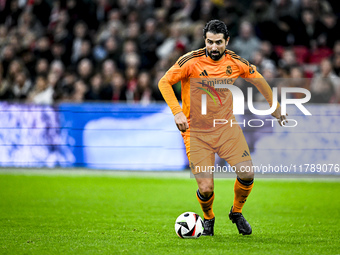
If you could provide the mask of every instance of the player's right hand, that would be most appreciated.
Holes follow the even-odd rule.
[[[177,113],[174,117],[174,119],[178,129],[182,132],[185,132],[189,127],[187,119],[183,112],[181,112]]]
[[[279,121],[277,122],[281,125],[280,126],[286,125],[285,124],[289,122],[287,120],[286,117],[287,116],[289,115],[287,113],[285,117],[285,115],[281,115],[281,107],[279,106],[272,114],[272,116],[276,118]]]

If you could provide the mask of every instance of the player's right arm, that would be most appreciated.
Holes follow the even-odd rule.
[[[188,121],[176,97],[172,86],[183,79],[186,78],[186,74],[182,68],[177,63],[171,67],[167,72],[160,80],[158,86],[160,90],[163,97],[173,113],[175,122],[177,126],[180,131],[185,132],[189,128]]]

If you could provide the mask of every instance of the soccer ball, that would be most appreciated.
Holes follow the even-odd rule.
[[[175,225],[175,230],[177,234],[180,238],[197,238],[201,236],[203,232],[204,226],[202,219],[199,215],[193,212],[185,212],[180,215],[176,220]]]

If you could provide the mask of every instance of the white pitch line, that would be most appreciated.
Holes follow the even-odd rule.
[[[135,178],[163,178],[192,179],[195,177],[190,173],[190,170],[178,171],[142,171],[120,170],[98,170],[83,168],[11,168],[0,168],[0,175],[15,175],[38,176],[70,176],[74,177],[79,176],[108,177],[120,177],[124,178],[128,177]],[[264,181],[304,182],[340,182],[340,175],[328,175],[306,174],[269,174],[261,175],[255,175],[255,180]],[[230,180],[234,181],[236,175],[232,173],[215,174],[215,181]]]
[[[40,176],[95,176],[124,177],[157,178],[190,178],[190,173],[187,171],[142,171],[120,170],[98,170],[82,168],[37,168],[0,168],[0,175],[17,175]]]

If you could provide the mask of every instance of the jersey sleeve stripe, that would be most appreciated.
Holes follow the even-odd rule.
[[[226,50],[226,53],[231,56],[231,57],[240,61],[249,66],[249,62],[245,59],[239,56],[233,52],[231,51]]]
[[[187,59],[183,62],[181,64],[179,63],[180,68],[181,67],[188,61],[193,58],[204,56],[204,53],[203,53],[199,55],[195,55]]]
[[[184,57],[180,60],[178,62],[179,65],[181,66],[186,62],[191,59],[195,57],[199,57],[204,55],[204,50],[200,50],[195,52],[194,52]]]
[[[204,53],[202,52],[195,52],[193,53],[192,53],[182,58],[178,63],[181,64],[185,62],[190,58],[197,56],[200,56]]]
[[[199,54],[203,52],[203,50],[196,50],[198,51],[194,51],[188,54],[183,56],[179,61],[180,62],[189,57],[195,55]]]

